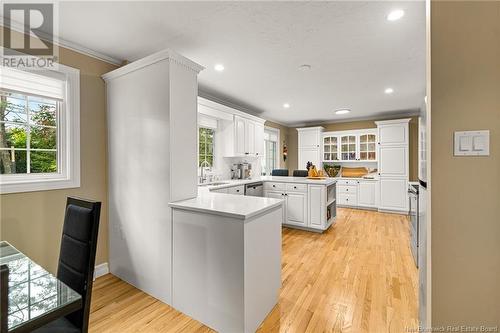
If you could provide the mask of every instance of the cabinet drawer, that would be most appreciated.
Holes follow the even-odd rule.
[[[346,185],[347,186],[354,186],[358,184],[358,180],[346,179],[342,179],[340,180],[336,183],[340,186]]]
[[[227,188],[224,188],[220,189],[215,189],[211,190],[211,192],[218,193],[228,193],[228,189]]]
[[[286,189],[286,183],[271,182],[268,182],[264,183],[264,189],[266,190],[273,191],[280,190],[285,191]]]
[[[356,194],[357,192],[357,186],[351,185],[341,185],[343,186],[338,186],[338,193],[340,194],[344,193],[349,194]]]
[[[229,194],[244,195],[244,185],[240,185],[240,186],[231,187],[227,189],[228,191],[227,193]]]
[[[342,193],[343,194],[339,194],[338,200],[338,204],[340,205],[351,206],[357,206],[357,196],[356,194],[352,194]]]
[[[286,184],[286,191],[289,192],[307,192],[307,184],[294,184],[288,183],[290,184]]]

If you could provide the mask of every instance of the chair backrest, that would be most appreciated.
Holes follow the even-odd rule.
[[[7,265],[1,265],[0,268],[0,333],[8,332],[8,284],[9,270]]]
[[[82,309],[71,314],[66,317],[72,324],[81,329],[82,332],[87,332],[94,270],[101,204],[101,202],[94,202],[76,198],[68,197],[67,201],[58,268],[57,277],[71,288],[77,292],[82,296]]]
[[[307,177],[308,175],[308,170],[294,170],[293,173],[293,177]]]
[[[272,172],[272,176],[288,176],[289,174],[289,173],[288,169],[273,169]]]

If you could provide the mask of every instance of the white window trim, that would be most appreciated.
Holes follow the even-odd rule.
[[[272,127],[266,126],[265,126],[264,130],[267,131],[274,132],[277,136],[276,154],[275,159],[275,164],[277,168],[281,168],[280,161],[281,144],[280,133],[280,129]]]
[[[65,75],[67,79],[66,86],[66,95],[59,114],[58,127],[58,173],[24,174],[4,174],[0,175],[0,194],[40,191],[80,187],[80,70],[60,64],[59,63],[57,72]]]

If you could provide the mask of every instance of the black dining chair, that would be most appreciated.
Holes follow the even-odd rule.
[[[7,265],[1,265],[0,268],[0,333],[8,333],[8,286],[9,270]]]
[[[289,173],[288,169],[273,169],[271,175],[274,176],[288,176],[289,174]]]
[[[293,177],[307,177],[308,175],[308,170],[294,170],[293,173]]]
[[[58,266],[57,278],[63,282],[82,296],[82,309],[54,321],[34,331],[37,333],[84,333],[88,332],[88,326],[95,261],[101,204],[101,202],[96,202],[70,197],[68,197],[67,201]]]

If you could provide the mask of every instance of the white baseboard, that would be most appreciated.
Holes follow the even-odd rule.
[[[103,276],[109,273],[109,267],[107,262],[106,262],[99,265],[95,266],[94,275],[94,280],[99,277]]]

